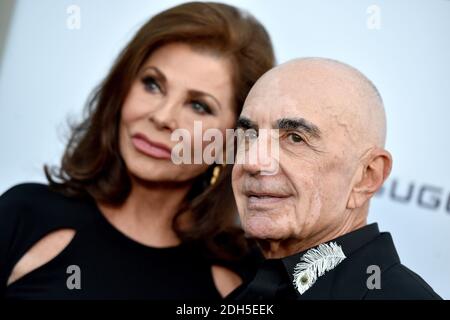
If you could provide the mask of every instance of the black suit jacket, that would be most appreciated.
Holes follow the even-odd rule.
[[[296,290],[293,284],[293,278],[294,268],[305,252],[300,253],[281,259],[270,259],[263,262],[252,281],[242,286],[233,292],[229,298],[236,300],[284,300],[353,299],[357,300],[368,299],[441,299],[424,280],[401,263],[395,248],[391,235],[387,233],[380,233],[377,224],[372,224],[347,234],[332,241],[341,246],[347,258],[333,269],[320,276],[317,280],[308,290],[301,294]],[[371,266],[378,266],[380,271],[380,289],[374,288],[367,284],[369,278],[374,272],[367,268]]]

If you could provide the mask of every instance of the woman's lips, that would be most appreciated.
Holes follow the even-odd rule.
[[[164,159],[166,160],[171,159],[171,149],[168,147],[162,144],[154,142],[148,139],[145,135],[141,134],[137,134],[132,136],[132,142],[135,148],[139,151],[143,153],[148,156],[159,159]]]

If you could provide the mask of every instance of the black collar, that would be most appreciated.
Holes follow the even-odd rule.
[[[379,229],[377,223],[373,223],[331,240],[326,243],[334,242],[342,247],[344,254],[348,257],[354,252],[366,244],[370,242],[380,235]],[[286,271],[289,276],[291,281],[293,281],[293,276],[295,265],[299,262],[301,258],[309,249],[281,259]]]
[[[391,237],[389,233],[379,233],[378,224],[374,223],[329,241],[340,245],[347,258],[340,263],[337,267],[327,272],[318,279],[315,284],[301,296],[293,286],[293,275],[295,266],[307,250],[281,259],[267,259],[261,265],[252,281],[238,289],[231,295],[231,299],[255,300],[280,299],[284,300],[295,299],[360,299],[364,297],[368,290],[366,282],[368,277],[367,270],[368,265],[378,265],[383,271],[400,262]]]

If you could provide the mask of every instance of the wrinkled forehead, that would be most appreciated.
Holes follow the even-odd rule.
[[[337,122],[344,122],[346,117],[345,106],[342,101],[342,95],[339,91],[325,83],[294,74],[283,74],[281,73],[262,78],[252,89],[247,98],[241,115],[250,119],[261,127],[272,127],[272,124],[280,119],[287,118],[301,118],[316,125],[323,131],[330,130],[334,130]]]

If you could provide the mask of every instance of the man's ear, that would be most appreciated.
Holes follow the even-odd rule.
[[[384,182],[390,174],[392,166],[392,155],[387,151],[380,148],[375,148],[370,153],[363,161],[363,170],[362,174],[352,190],[346,208],[353,209],[363,206],[382,186]]]

